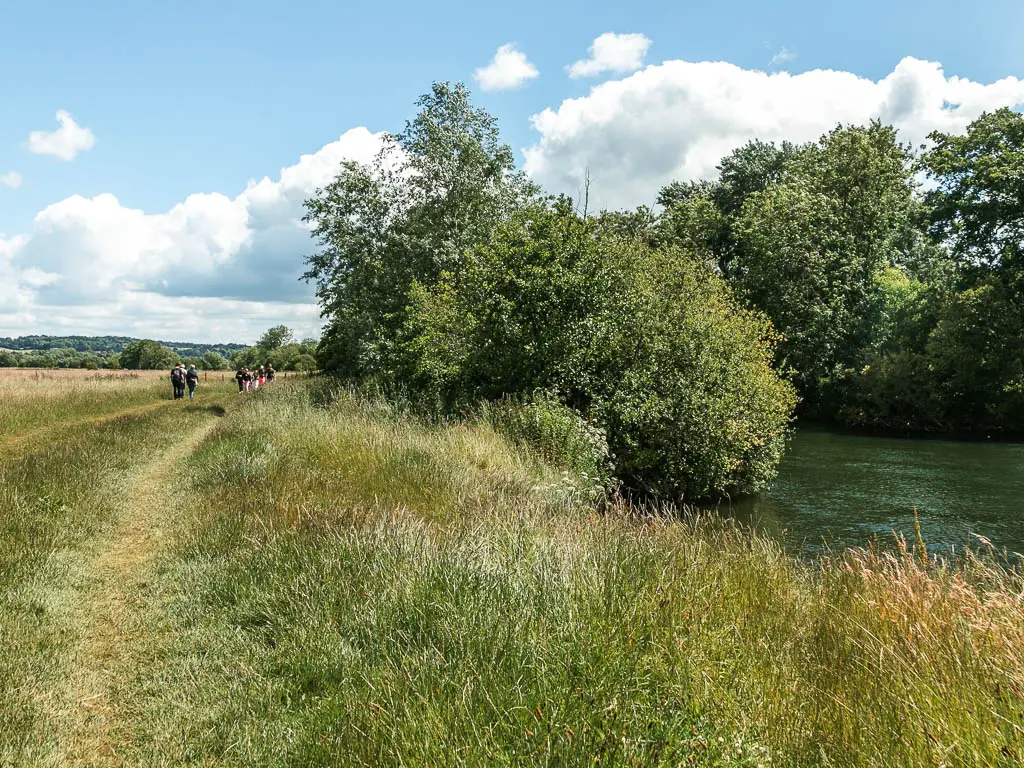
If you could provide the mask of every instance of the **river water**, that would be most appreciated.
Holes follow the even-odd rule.
[[[926,545],[935,552],[960,552],[968,544],[977,549],[985,544],[974,535],[985,537],[999,551],[1006,549],[1011,561],[1021,561],[1013,552],[1024,553],[1024,444],[961,442],[941,440],[916,440],[844,435],[801,428],[794,437],[770,492],[731,505],[733,515],[785,540],[790,551],[812,554],[847,546],[864,546],[875,540],[892,543],[892,531],[903,533],[909,542],[914,542],[914,511],[916,507]]]

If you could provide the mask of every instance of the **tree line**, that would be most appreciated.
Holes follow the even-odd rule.
[[[139,340],[133,337],[115,336],[73,336],[26,335],[18,337],[0,337],[0,348],[12,351],[56,351],[61,350],[107,354],[120,353],[129,344]],[[219,343],[207,344],[191,342],[177,342],[159,341],[158,343],[183,355],[195,357],[213,351],[223,356],[230,356],[233,352],[243,349],[246,345],[231,343]]]
[[[492,116],[472,103],[465,86],[439,83],[417,102],[418,112],[369,165],[345,162],[336,178],[306,201],[306,219],[319,246],[306,262],[327,324],[317,351],[319,368],[346,379],[374,384],[430,413],[451,414],[503,399],[561,409],[583,429],[603,435],[619,483],[660,497],[689,498],[757,491],[772,479],[796,414],[849,426],[947,432],[1024,431],[1024,308],[1020,255],[1024,210],[1024,119],[1008,109],[981,116],[962,137],[935,133],[922,153],[900,143],[890,125],[842,126],[806,146],[754,141],[723,158],[714,181],[674,182],[659,191],[656,208],[589,213],[584,202],[546,194],[518,170]]]
[[[171,346],[167,343],[149,339],[132,339],[124,337],[68,337],[83,340],[84,350],[66,347],[41,347],[31,346],[62,341],[57,337],[24,337],[12,340],[22,342],[21,349],[0,349],[0,367],[112,369],[151,370],[169,369],[180,363],[208,371],[223,371],[242,366],[253,368],[270,363],[279,371],[309,371],[317,368],[314,356],[317,341],[313,339],[296,340],[291,330],[282,325],[268,329],[254,346],[236,344],[214,345],[191,344]],[[105,345],[111,341],[115,352]],[[96,343],[93,347],[86,343],[94,339]]]

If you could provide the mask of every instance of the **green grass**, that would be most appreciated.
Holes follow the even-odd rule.
[[[162,556],[146,597],[149,632],[137,638],[151,664],[138,669],[119,692],[133,718],[134,743],[123,745],[129,765],[815,765],[858,766],[1019,765],[1024,759],[1024,578],[975,558],[955,567],[917,560],[913,552],[851,552],[811,566],[786,557],[777,543],[712,519],[643,514],[615,504],[599,513],[584,504],[574,481],[512,446],[482,423],[427,427],[380,404],[345,395],[330,410],[311,407],[300,389],[281,388],[242,400],[190,463],[179,494],[185,508],[172,546]]]
[[[149,379],[140,381],[126,378],[80,379],[34,381],[29,379],[0,379],[0,440],[30,431],[77,420],[112,414],[129,408],[171,399],[171,389],[168,383]]]
[[[62,391],[68,400],[60,401],[61,385],[41,396],[47,405],[60,404],[53,413],[78,417],[104,411],[111,419],[61,429],[59,439],[19,444],[0,458],[0,649],[0,765],[49,765],[62,737],[59,706],[62,688],[75,661],[72,652],[79,635],[78,612],[92,577],[88,565],[98,543],[109,533],[118,513],[122,483],[133,468],[149,460],[180,430],[211,416],[207,405],[225,397],[213,393],[201,404],[168,407],[114,417],[113,408],[130,409],[153,398],[149,384],[137,384],[138,393],[118,387],[93,391],[95,399],[86,403],[77,382]],[[31,406],[25,412],[40,415],[44,410]],[[22,426],[39,427],[39,420],[28,420]]]

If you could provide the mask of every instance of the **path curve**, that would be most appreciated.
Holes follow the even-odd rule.
[[[128,478],[118,526],[94,557],[90,568],[96,579],[82,606],[82,636],[66,699],[72,727],[64,740],[63,765],[118,766],[123,764],[123,751],[119,745],[130,730],[128,719],[117,707],[112,692],[116,684],[132,672],[138,661],[132,643],[140,600],[137,596],[144,590],[147,568],[159,550],[166,530],[173,521],[166,518],[167,496],[177,465],[197,448],[217,426],[219,420],[212,415],[188,434],[135,470]]]

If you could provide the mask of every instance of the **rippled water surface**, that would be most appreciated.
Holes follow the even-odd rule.
[[[767,494],[732,505],[735,516],[755,522],[763,529],[784,537],[790,549],[813,553],[830,546],[863,546],[876,537],[891,541],[893,529],[913,539],[913,512],[917,509],[925,541],[932,550],[960,550],[970,542],[976,548],[981,542],[970,534],[983,536],[999,549],[1024,553],[1024,444],[958,442],[939,440],[911,440],[844,435],[803,429],[794,438],[774,486]]]

